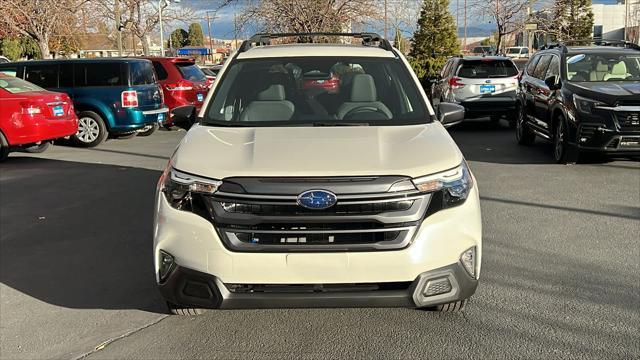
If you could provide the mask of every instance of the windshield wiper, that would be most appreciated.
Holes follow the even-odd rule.
[[[322,127],[341,126],[369,126],[370,124],[366,122],[315,122],[311,124],[315,127]]]

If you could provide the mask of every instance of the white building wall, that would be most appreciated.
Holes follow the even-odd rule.
[[[625,14],[625,5],[623,4],[608,5],[602,4],[593,4],[592,9],[594,16],[594,26],[603,25],[603,32],[602,39],[621,40],[624,38]]]

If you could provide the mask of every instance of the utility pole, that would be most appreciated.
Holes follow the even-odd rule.
[[[456,35],[459,35],[459,0],[456,0]]]
[[[161,57],[165,57],[164,44],[164,38],[163,23],[162,16],[163,4],[164,0],[159,0],[158,4],[159,16],[160,37],[160,41],[161,51],[160,53]]]
[[[118,56],[122,58],[122,35],[120,5],[119,0],[115,0],[115,5],[114,3],[115,11],[116,24],[117,36],[117,40]]]
[[[234,11],[234,46],[237,50],[237,39],[238,35],[237,20],[237,15]]]
[[[388,1],[386,0],[384,0],[384,38],[387,39],[388,37]]]
[[[467,0],[464,0],[464,35],[463,48],[466,52],[467,48]]]
[[[213,62],[213,46],[211,30],[211,25],[209,13],[212,11],[206,11],[206,13],[208,28],[209,46],[211,59]],[[212,20],[215,20],[215,11],[214,14],[214,19]]]

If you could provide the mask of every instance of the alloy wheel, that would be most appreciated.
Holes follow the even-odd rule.
[[[79,119],[78,126],[78,131],[76,137],[81,141],[85,143],[89,143],[94,141],[98,138],[100,133],[100,129],[98,124],[94,118],[88,117],[84,117]]]

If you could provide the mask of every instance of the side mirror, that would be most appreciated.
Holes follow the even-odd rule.
[[[432,84],[436,84],[440,82],[442,80],[440,75],[435,75],[437,76],[428,79],[428,82]]]
[[[465,114],[465,110],[463,106],[456,104],[447,102],[443,102],[438,105],[438,120],[442,123],[445,128],[448,128],[459,123],[463,121]]]
[[[547,86],[550,90],[557,90],[561,88],[561,84],[559,76],[555,75],[548,77],[544,80],[544,81]]]
[[[183,106],[177,107],[171,110],[171,115],[173,119],[173,122],[175,125],[185,129],[189,129],[195,122],[196,116],[196,109],[194,105],[190,105]]]

